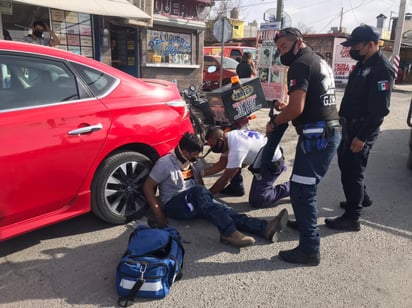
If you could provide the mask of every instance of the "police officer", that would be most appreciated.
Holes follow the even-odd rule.
[[[302,33],[297,28],[286,28],[279,31],[275,38],[275,42],[280,53],[281,63],[289,67],[287,76],[289,100],[288,104],[281,103],[278,107],[282,111],[267,124],[266,129],[268,134],[276,131],[279,125],[291,121],[299,136],[297,143],[294,164],[290,181],[290,197],[300,235],[298,248],[279,252],[279,257],[287,262],[309,265],[318,265],[320,261],[320,237],[317,227],[317,206],[316,202],[317,186],[325,174],[341,140],[341,129],[338,119],[338,112],[336,106],[334,76],[331,68],[323,59],[304,43]]]
[[[343,128],[343,134],[342,141],[338,149],[338,160],[343,188],[346,199],[345,213],[341,216],[334,219],[326,219],[325,223],[329,228],[350,231],[360,231],[359,218],[361,214],[362,207],[369,198],[365,193],[364,176],[370,150],[376,141],[379,133],[379,128],[385,116],[389,113],[390,97],[393,86],[394,74],[393,67],[379,49],[378,43],[380,35],[376,28],[367,25],[363,25],[354,29],[349,38],[342,45],[350,48],[350,55],[353,59],[358,61],[354,69],[351,73],[343,97],[339,113]]]

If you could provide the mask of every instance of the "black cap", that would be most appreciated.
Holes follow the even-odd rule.
[[[347,39],[347,41],[341,43],[342,46],[349,47],[361,42],[368,42],[372,41],[377,44],[380,38],[380,32],[374,27],[367,25],[362,25],[355,28]]]

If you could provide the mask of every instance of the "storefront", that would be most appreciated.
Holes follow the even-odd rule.
[[[3,8],[0,12],[0,25],[4,38],[16,41],[26,41],[27,36],[32,34],[32,28],[33,22],[41,22],[48,25],[60,40],[59,44],[54,47],[86,56],[116,67],[134,76],[139,76],[139,69],[138,52],[140,48],[138,41],[139,26],[151,26],[152,21],[150,16],[126,0],[101,0],[97,5],[96,0],[91,0],[87,2],[76,0],[65,2],[54,0],[41,0],[20,1],[0,0],[1,7],[7,7],[7,11]],[[43,33],[45,40],[50,37],[50,33]]]
[[[142,52],[141,59],[141,66],[142,76],[149,78],[157,78],[172,81],[176,81],[181,89],[193,84],[197,86],[202,82],[204,32],[206,28],[204,20],[207,7],[211,5],[211,1],[206,0],[200,1],[182,0],[178,1],[164,0],[154,0],[154,6],[153,27],[150,29],[143,29],[141,35]]]

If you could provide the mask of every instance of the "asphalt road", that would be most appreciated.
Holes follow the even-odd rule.
[[[370,156],[366,181],[374,203],[372,207],[365,209],[362,218],[362,230],[357,233],[340,233],[324,227],[324,218],[341,214],[338,204],[343,198],[336,158],[319,188],[318,200],[321,241],[321,264],[317,267],[301,267],[282,262],[277,256],[279,250],[294,248],[297,244],[298,232],[288,229],[284,231],[279,243],[270,244],[259,238],[254,246],[238,249],[220,243],[218,231],[211,225],[203,221],[184,223],[175,221],[171,222],[181,233],[186,243],[186,251],[183,279],[173,286],[169,295],[163,300],[139,300],[135,306],[144,307],[399,307],[412,307],[412,172],[406,168],[410,128],[405,123],[411,93],[395,92],[392,100],[391,113],[384,122],[381,135]],[[115,273],[117,264],[126,247],[127,239],[135,224],[145,223],[145,219],[126,226],[110,226],[89,214],[21,236],[0,244],[0,307],[117,307],[117,296],[115,288]],[[288,198],[274,208],[259,210],[250,209],[246,197],[220,198],[240,211],[260,218],[270,218],[284,208],[294,217]],[[296,136],[293,129],[289,128],[282,142],[288,166],[292,164]],[[252,121],[251,128],[264,131],[268,109],[257,112],[257,119]],[[251,174],[244,170],[246,187],[250,186]],[[206,178],[206,185],[210,186],[216,177]],[[290,174],[290,167],[281,179],[286,181]],[[206,160],[210,162],[218,158],[211,155]]]

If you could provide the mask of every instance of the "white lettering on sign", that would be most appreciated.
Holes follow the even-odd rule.
[[[257,96],[258,95],[254,94],[240,101],[236,102],[232,104],[233,109],[235,109],[237,113],[238,114],[233,117],[235,121],[236,120],[247,116],[255,111],[260,109],[262,108],[262,104],[257,104]]]

